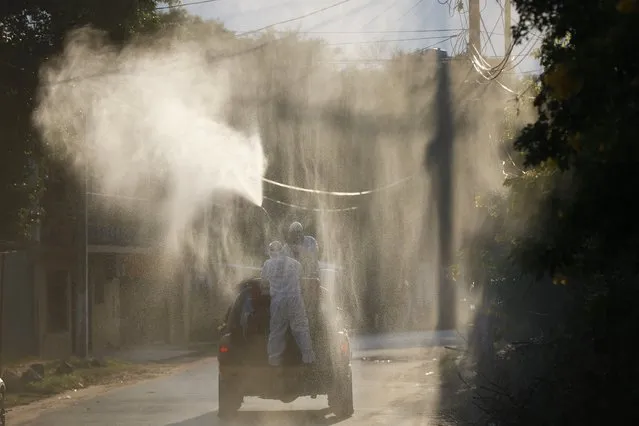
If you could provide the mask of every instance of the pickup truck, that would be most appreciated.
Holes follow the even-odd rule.
[[[224,324],[220,329],[222,334],[218,348],[219,380],[219,404],[218,415],[223,418],[231,416],[239,410],[245,397],[255,397],[278,400],[287,403],[303,396],[327,395],[330,410],[340,418],[351,417],[354,411],[353,402],[350,340],[347,331],[338,321],[337,308],[332,307],[327,291],[321,287],[318,279],[304,279],[302,287],[317,360],[311,368],[302,363],[300,351],[289,329],[287,336],[287,342],[282,367],[273,367],[268,364],[267,346],[269,329],[270,296],[261,290],[261,278],[251,278],[240,283],[237,288],[237,295],[228,310]]]

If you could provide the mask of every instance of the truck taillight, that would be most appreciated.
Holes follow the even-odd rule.
[[[229,347],[225,345],[220,345],[219,350],[220,353],[225,353],[229,352]]]

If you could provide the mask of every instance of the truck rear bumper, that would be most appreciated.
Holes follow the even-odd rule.
[[[252,366],[220,365],[220,380],[223,380],[243,396],[254,396],[269,399],[280,399],[293,395],[297,396],[320,395],[327,393],[331,382],[331,371],[305,366],[287,366],[283,367],[261,366]]]

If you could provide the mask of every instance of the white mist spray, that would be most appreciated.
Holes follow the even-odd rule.
[[[212,245],[193,240],[192,229],[205,210],[221,196],[228,193],[244,198],[257,205],[261,205],[262,195],[261,181],[266,165],[257,128],[250,132],[242,132],[227,126],[224,115],[229,99],[231,62],[213,63],[207,58],[207,47],[203,43],[179,42],[170,39],[158,40],[152,45],[140,43],[118,50],[106,44],[99,33],[86,29],[72,34],[61,58],[44,69],[40,101],[34,120],[49,148],[72,164],[79,177],[83,175],[87,161],[95,180],[93,190],[118,196],[107,197],[107,204],[131,205],[131,199],[145,199],[144,208],[137,204],[134,212],[140,219],[159,222],[165,247],[172,254],[180,254],[187,244],[201,256]]]

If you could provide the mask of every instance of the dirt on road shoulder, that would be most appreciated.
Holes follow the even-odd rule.
[[[186,358],[180,362],[173,360],[162,363],[155,362],[142,364],[138,363],[128,363],[120,361],[107,361],[103,367],[80,368],[61,378],[50,377],[49,380],[43,380],[20,392],[7,394],[7,423],[12,425],[27,424],[40,415],[43,411],[61,408],[65,406],[96,397],[111,390],[168,375],[175,374],[181,371],[195,366],[211,357],[199,357],[197,358]]]

